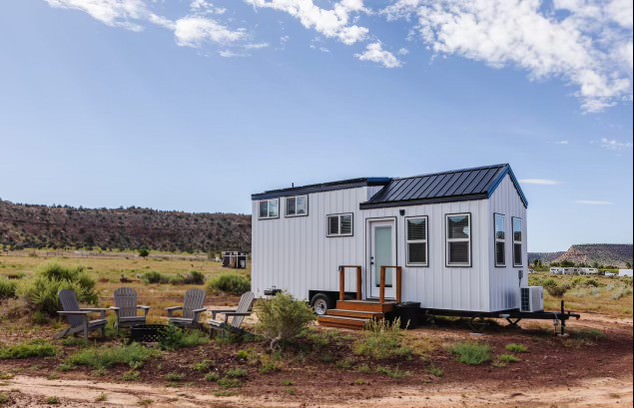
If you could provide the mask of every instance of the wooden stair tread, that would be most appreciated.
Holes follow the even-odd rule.
[[[338,300],[337,303],[336,309],[341,310],[346,310],[361,311],[370,312],[385,313],[393,310],[397,302],[389,302],[381,303],[374,301],[352,300],[343,300],[345,301]]]
[[[340,309],[330,309],[327,313],[328,316],[335,316],[357,318],[368,319],[379,318],[383,317],[383,313],[380,312],[366,311],[350,310]]]
[[[328,327],[350,328],[353,329],[361,329],[371,320],[368,318],[358,318],[338,316],[326,315],[321,315],[318,320],[320,325]]]

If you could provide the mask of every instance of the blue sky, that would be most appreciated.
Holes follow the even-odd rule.
[[[0,198],[16,202],[99,207],[137,206],[200,212],[250,212],[250,194],[268,189],[362,176],[405,176],[509,161],[529,200],[528,244],[531,251],[562,250],[575,243],[632,243],[633,228],[632,1],[582,2],[571,0],[551,2],[475,1],[449,7],[449,1],[380,1],[235,0],[227,1],[59,0],[13,0],[0,5]]]

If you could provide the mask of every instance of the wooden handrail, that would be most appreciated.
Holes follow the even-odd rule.
[[[356,268],[356,299],[361,301],[362,297],[362,267],[358,265],[339,265],[340,278],[340,282],[339,299],[343,301],[345,298],[345,270],[348,268]]]
[[[386,269],[396,269],[396,302],[401,304],[402,300],[402,266],[381,266],[380,273],[380,303],[385,303],[385,295],[386,273]]]

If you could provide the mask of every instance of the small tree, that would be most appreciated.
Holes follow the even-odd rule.
[[[138,252],[139,256],[144,257],[142,258],[147,258],[149,255],[149,250],[146,248],[141,248]]]
[[[285,292],[277,294],[273,299],[261,300],[256,304],[255,311],[259,321],[256,327],[256,332],[261,335],[270,342],[269,345],[271,350],[275,350],[282,343],[287,342],[297,337],[316,317],[311,308],[304,302],[295,300],[291,294]]]
[[[632,268],[632,264],[630,262],[626,262],[626,267],[627,269],[631,269]]]

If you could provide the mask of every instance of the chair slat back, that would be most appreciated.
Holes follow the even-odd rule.
[[[114,294],[115,306],[119,308],[118,314],[119,318],[126,317],[133,317],[137,315],[137,304],[138,296],[136,290],[131,288],[123,287],[115,290]]]
[[[79,311],[80,307],[78,302],[74,291],[65,289],[59,292],[59,298],[63,311]],[[79,316],[66,316],[70,326],[73,327],[79,326],[83,324],[83,317]]]
[[[205,291],[198,289],[191,289],[186,292],[184,300],[183,313],[183,318],[190,318],[190,319],[194,317],[192,310],[197,309],[203,308],[206,295]]]
[[[238,307],[236,308],[236,312],[245,313],[251,311],[252,306],[255,299],[254,293],[250,291],[244,293],[241,297]],[[231,320],[231,326],[235,328],[240,328],[245,316],[234,316]]]

